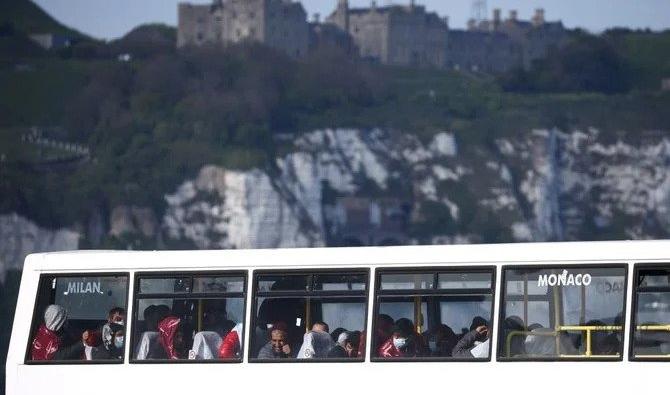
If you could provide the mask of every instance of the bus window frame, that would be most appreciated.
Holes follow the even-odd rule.
[[[670,271],[670,262],[655,262],[653,263],[635,263],[633,266],[633,286],[632,293],[629,332],[629,334],[628,361],[635,362],[670,362],[670,356],[655,358],[644,358],[636,357],[634,351],[634,342],[637,323],[636,320],[637,313],[638,293],[639,286],[637,282],[640,270],[658,269],[662,269]],[[670,286],[665,287],[644,287],[643,290],[648,291],[670,292]]]
[[[500,305],[498,321],[498,339],[496,354],[496,361],[501,362],[606,362],[615,363],[624,361],[626,335],[628,323],[627,316],[627,306],[629,271],[627,263],[587,263],[583,264],[575,263],[569,263],[563,264],[557,261],[557,263],[522,265],[514,264],[501,266],[501,282]],[[615,358],[611,357],[592,357],[588,358],[578,357],[550,357],[542,358],[532,357],[528,358],[510,357],[502,356],[505,341],[501,342],[502,326],[506,317],[504,317],[505,312],[506,276],[507,270],[515,270],[524,269],[528,270],[565,269],[571,269],[624,269],[624,283],[622,307],[622,327],[621,334],[622,338],[619,356]],[[550,304],[550,310],[552,311],[556,308]]]
[[[188,271],[143,271],[134,273],[133,304],[133,317],[130,317],[131,325],[131,343],[129,349],[130,356],[128,357],[129,364],[238,364],[243,362],[243,353],[239,358],[221,359],[217,358],[209,360],[183,359],[149,359],[141,360],[134,358],[134,348],[138,340],[134,328],[136,322],[135,316],[139,313],[137,309],[139,304],[139,299],[208,299],[243,298],[243,326],[246,324],[247,304],[248,282],[248,270],[190,270]],[[190,277],[243,277],[243,292],[210,293],[153,293],[139,294],[139,288],[140,280],[148,278],[170,278],[179,276]],[[243,336],[247,334],[247,328],[243,328]],[[242,347],[245,344],[244,336],[242,342]]]
[[[489,326],[491,331],[488,358],[437,357],[407,357],[385,358],[376,356],[375,349],[378,345],[372,344],[367,346],[371,362],[391,363],[400,362],[452,362],[487,363],[492,361],[493,349],[493,337],[495,333],[495,322],[496,316],[495,307],[496,303],[497,269],[496,265],[480,265],[476,266],[441,266],[377,268],[375,272],[375,285],[373,301],[373,317],[377,317],[379,313],[379,305],[378,301],[380,297],[407,296],[453,296],[477,294],[478,291],[485,291],[478,294],[488,294],[491,298],[491,314]],[[421,273],[433,273],[433,288],[431,289],[381,290],[381,276],[385,274],[419,274]],[[439,273],[458,273],[460,272],[471,273],[491,273],[491,288],[439,289]],[[376,322],[372,321],[370,326],[373,334],[376,330]],[[371,343],[374,343],[374,336],[371,336]]]
[[[287,297],[300,298],[317,297],[321,298],[336,297],[361,297],[365,299],[364,334],[368,327],[368,314],[370,299],[371,271],[370,267],[346,267],[342,268],[312,269],[272,269],[254,270],[252,274],[252,306],[250,312],[250,328],[256,328],[257,324],[258,297]],[[315,276],[320,274],[346,274],[359,275],[363,274],[367,277],[365,284],[366,288],[362,291],[358,290],[344,291],[337,290],[327,291],[313,289]],[[302,291],[290,290],[268,291],[258,292],[259,277],[265,275],[282,275],[308,275],[308,289]],[[295,358],[275,359],[263,359],[250,355],[253,338],[249,337],[249,349],[245,351],[249,363],[334,363],[361,363],[366,362],[367,349],[363,357],[351,358],[324,358],[302,359]],[[253,332],[249,331],[251,337]]]
[[[127,316],[130,303],[130,286],[132,279],[132,273],[123,271],[119,272],[87,272],[67,273],[59,272],[55,273],[49,272],[40,272],[37,290],[35,297],[31,318],[30,332],[28,338],[24,362],[27,365],[94,365],[107,364],[114,365],[125,364],[128,360],[127,356],[125,352],[126,345],[124,343],[124,349],[123,358],[119,360],[42,360],[34,361],[30,359],[33,337],[38,327],[35,320],[38,306],[39,296],[43,286],[54,279],[59,278],[94,277],[116,277],[126,276],[126,298],[124,308]],[[124,329],[128,332],[128,325]]]

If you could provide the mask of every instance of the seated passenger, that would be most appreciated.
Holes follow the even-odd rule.
[[[328,332],[329,327],[326,323],[319,321],[313,324],[312,330],[304,335],[302,344],[299,350],[297,357],[299,359],[323,358],[327,357],[329,350],[335,345]]]
[[[241,356],[243,326],[244,324],[239,323],[226,335],[222,342],[218,352],[218,357],[221,359],[225,359],[240,358]]]
[[[347,331],[345,330],[347,329],[340,327],[337,328],[331,332],[331,340],[332,338],[333,342],[338,343],[338,340],[341,334]]]
[[[458,338],[454,332],[448,325],[441,324],[436,327],[425,334],[425,336],[428,340],[428,346],[429,350],[427,355],[438,357],[448,357],[452,356],[452,351],[458,342]]]
[[[619,337],[615,331],[592,331],[591,334],[592,338],[591,347],[591,351],[593,356],[602,355],[616,355],[620,350],[621,341],[620,341]],[[607,326],[604,322],[597,320],[594,320],[587,322],[586,326]]]
[[[172,316],[167,316],[158,323],[158,331],[159,335],[158,340],[165,355],[158,355],[168,359],[184,359],[184,337],[182,329],[180,326],[181,321],[178,317]]]
[[[488,325],[481,325],[465,334],[458,342],[452,351],[452,356],[456,358],[488,358],[490,341]]]
[[[375,324],[375,331],[373,337],[373,346],[378,348],[391,337],[391,331],[394,324],[393,318],[388,315],[384,314],[378,314]]]
[[[101,344],[92,349],[92,360],[106,360],[123,359],[124,351],[124,328],[122,325],[115,323],[111,323],[105,324],[105,330],[103,333],[103,340]]]
[[[338,342],[328,353],[328,358],[359,358],[359,349],[360,343],[361,333],[357,331],[347,331],[342,333],[338,338]]]
[[[263,346],[260,350],[257,357],[260,359],[279,359],[290,358],[292,357],[291,348],[288,342],[288,334],[285,328],[277,325],[271,329],[270,337],[270,341]]]
[[[112,344],[114,340],[114,332],[117,332],[111,330],[111,325],[117,325],[123,327],[125,323],[125,316],[126,314],[124,309],[119,307],[115,307],[109,311],[107,318],[107,322],[99,331],[101,336],[102,344],[106,349],[113,349]],[[90,344],[96,347],[96,348],[101,346],[100,344],[92,344],[92,342],[87,342]],[[124,335],[121,335],[122,340]]]
[[[407,357],[414,357],[418,355],[414,326],[411,320],[404,318],[397,320],[392,328],[391,333],[391,337],[382,344],[378,349],[378,356],[384,358]]]
[[[64,330],[64,326],[67,319],[67,312],[61,305],[49,305],[46,309],[44,315],[44,323],[40,325],[34,338],[31,345],[31,360],[77,360],[82,359],[85,347],[85,343],[89,338],[90,334],[87,330],[82,334],[80,339],[70,342]]]

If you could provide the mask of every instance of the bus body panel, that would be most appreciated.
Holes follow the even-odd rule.
[[[397,393],[423,391],[486,391],[552,394],[599,392],[613,393],[658,391],[669,364],[661,362],[630,362],[627,357],[633,286],[633,263],[670,263],[670,241],[665,241],[625,242],[549,243],[502,245],[379,247],[310,249],[152,252],[82,252],[37,254],[28,256],[23,270],[6,367],[7,394],[117,394],[124,391],[132,393],[181,394],[194,392],[269,391],[278,395],[307,391],[328,394],[369,391],[377,393]],[[492,358],[490,362],[371,362],[368,354],[365,362],[337,363],[329,362],[299,363],[248,363],[246,352],[241,363],[132,363],[126,358],[123,364],[62,364],[34,365],[25,362],[40,275],[47,273],[68,273],[125,272],[133,276],[135,272],[239,270],[249,271],[262,270],[345,268],[370,268],[367,333],[369,345],[374,289],[374,271],[381,268],[410,267],[497,266],[492,330],[497,335],[502,280],[501,268],[506,265],[595,264],[628,264],[623,361],[546,362],[534,361],[496,361],[498,335],[492,337]],[[245,317],[245,350],[249,350],[252,288],[247,288],[247,311]],[[129,318],[132,316],[134,281],[130,280]],[[126,357],[131,346],[127,340]]]

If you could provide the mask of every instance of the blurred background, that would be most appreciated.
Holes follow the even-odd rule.
[[[485,0],[436,1],[258,0],[172,1],[0,0],[0,356],[4,361],[23,258],[33,252],[79,249],[206,249],[476,243],[667,238],[670,231],[670,16],[670,3],[664,0],[627,1]]]

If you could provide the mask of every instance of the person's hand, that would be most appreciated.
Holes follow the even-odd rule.
[[[480,326],[475,329],[478,334],[483,337],[487,337],[488,335],[488,328],[485,326]]]
[[[282,348],[282,352],[287,355],[289,355],[291,354],[291,350],[289,345],[287,344],[285,344]]]

